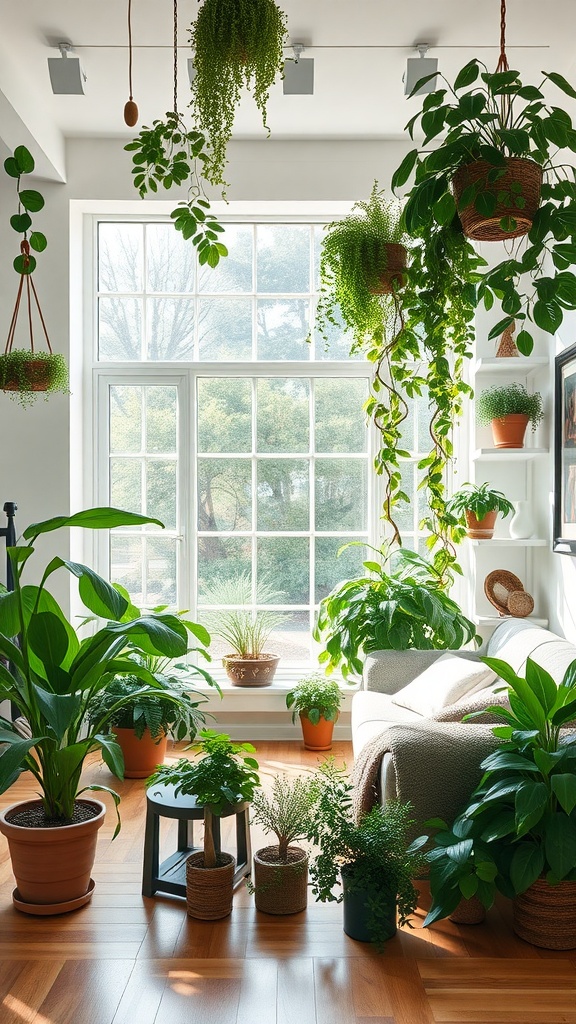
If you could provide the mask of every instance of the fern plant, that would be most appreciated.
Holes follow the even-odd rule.
[[[143,693],[143,683],[135,676],[116,677],[91,703],[88,710],[92,723],[106,717],[108,727],[133,729],[139,740],[147,728],[152,738],[158,741],[170,731],[177,740],[192,739],[195,735],[199,725],[204,723],[204,716],[198,708],[202,698],[193,701],[189,693],[190,685],[179,682],[174,678],[164,681],[156,674],[157,694]],[[123,702],[126,697],[132,698],[129,704]],[[169,695],[163,697],[163,691]]]
[[[488,424],[494,419],[500,419],[508,415],[526,415],[534,431],[544,415],[541,395],[537,392],[530,394],[523,385],[514,381],[511,385],[497,386],[482,391],[478,399],[477,408],[478,421],[482,424]]]
[[[250,90],[262,117],[263,125],[267,128],[267,105],[270,89],[283,70],[283,48],[287,38],[287,18],[273,0],[204,0],[190,31],[190,42],[193,50],[195,75],[192,84],[192,104],[199,129],[207,135],[211,151],[204,171],[212,184],[222,184],[228,143],[232,134],[235,114],[244,87]]]

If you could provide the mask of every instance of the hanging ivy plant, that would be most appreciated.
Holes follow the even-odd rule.
[[[44,198],[39,191],[22,187],[22,177],[33,172],[35,167],[34,159],[28,149],[23,146],[17,146],[12,154],[4,162],[5,172],[16,181],[18,204],[17,212],[10,217],[10,225],[35,252],[43,252],[47,246],[46,236],[42,232],[35,230],[31,232],[32,222],[31,214],[36,213],[43,209],[45,202]],[[29,252],[24,252],[21,247],[21,253],[13,261],[14,268],[18,274],[28,275],[33,273],[37,264],[36,258]]]
[[[13,349],[0,355],[0,389],[8,393],[9,397],[18,402],[24,407],[32,404],[41,395],[47,396],[52,393],[59,392],[69,394],[68,370],[63,355],[56,353]]]
[[[212,184],[222,184],[226,160],[226,149],[232,133],[235,114],[244,87],[249,89],[262,116],[263,126],[267,128],[267,105],[270,89],[278,77],[282,77],[284,61],[283,50],[287,37],[287,18],[273,0],[204,0],[190,31],[190,42],[193,50],[195,75],[192,85],[192,103],[199,129],[206,134],[210,145],[210,157],[204,172]]]

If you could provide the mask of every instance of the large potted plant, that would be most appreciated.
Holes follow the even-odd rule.
[[[104,819],[105,807],[101,802],[81,796],[86,791],[103,789],[111,793],[118,805],[119,797],[105,787],[94,785],[83,787],[81,777],[85,759],[90,752],[100,750],[107,766],[119,776],[122,772],[121,751],[114,737],[107,732],[107,722],[116,709],[135,700],[135,693],[120,696],[115,706],[96,720],[89,721],[89,703],[105,689],[114,675],[136,675],[142,682],[139,695],[158,693],[158,684],[148,671],[122,654],[129,643],[133,650],[171,658],[184,656],[188,648],[187,631],[177,617],[167,613],[149,614],[119,622],[130,602],[89,567],[54,556],[45,569],[39,585],[25,584],[23,578],[40,536],[70,526],[99,529],[155,523],[162,526],[158,520],[114,509],[97,508],[31,525],[24,532],[21,544],[8,550],[14,578],[14,591],[0,593],[0,653],[7,662],[0,666],[0,701],[10,701],[20,713],[16,723],[0,718],[0,792],[6,791],[23,771],[31,771],[41,797],[8,807],[0,816],[0,829],[8,840],[17,887],[14,896],[17,908],[33,914],[63,913],[90,900],[94,884],[90,878],[98,830]],[[62,567],[78,578],[80,596],[86,608],[110,621],[82,641],[47,586],[48,579]]]
[[[252,804],[252,823],[262,826],[266,833],[274,833],[277,839],[277,844],[265,846],[256,851],[253,858],[254,872],[253,883],[249,887],[254,892],[256,909],[274,915],[286,915],[300,912],[306,908],[308,880],[308,851],[294,844],[305,837],[311,829],[316,798],[316,787],[310,778],[299,776],[293,779],[278,775],[274,779],[271,793],[260,790],[255,793]]]
[[[384,547],[379,551],[373,549],[382,561],[371,560],[363,563],[370,575],[340,583],[320,604],[313,637],[325,647],[318,657],[328,674],[339,668],[345,679],[362,675],[364,656],[374,651],[390,649],[400,651],[412,648],[445,650],[458,649],[476,638],[475,626],[442,588],[442,577],[432,565],[409,549],[399,549],[391,557]]]
[[[512,384],[492,387],[481,392],[477,402],[477,417],[480,424],[491,424],[495,448],[523,448],[526,428],[530,422],[533,433],[543,417],[542,396],[537,392],[530,394],[522,384],[514,381]]]
[[[345,774],[345,769],[339,769],[330,758],[315,775],[318,796],[309,837],[317,849],[310,858],[310,871],[313,892],[318,901],[344,901],[344,930],[351,938],[381,944],[396,933],[397,917],[403,926],[416,908],[418,894],[412,881],[420,872],[424,860],[414,844],[409,848],[407,834],[414,823],[410,816],[411,805],[392,801],[373,808],[358,821],[354,817],[352,801],[352,787]],[[343,890],[337,897],[334,892],[341,879]]]
[[[203,850],[189,856],[186,867],[187,911],[189,916],[203,920],[215,920],[230,915],[232,907],[235,858],[229,853],[216,853],[213,831],[213,818],[233,806],[239,812],[251,801],[260,782],[258,774],[258,763],[251,755],[255,748],[249,743],[233,743],[227,735],[204,729],[193,749],[199,756],[194,762],[182,757],[176,764],[159,765],[149,781],[149,785],[160,784],[174,785],[176,793],[195,797],[198,805],[204,807],[204,839]]]
[[[231,650],[222,659],[227,675],[233,685],[245,687],[260,687],[271,685],[280,657],[266,651],[266,645],[274,629],[284,623],[284,616],[275,610],[263,608],[252,609],[253,592],[250,572],[246,572],[230,579],[216,581],[204,589],[204,602],[213,609],[204,614],[203,618],[210,633],[226,642]],[[258,605],[277,604],[281,595],[273,589],[266,580],[260,580],[257,587],[256,600]]]
[[[447,503],[447,512],[455,517],[457,527],[461,528],[465,525],[466,535],[473,539],[491,539],[493,535],[497,517],[499,512],[505,517],[514,510],[514,506],[503,493],[490,487],[488,482],[477,485],[466,482],[453,494]]]
[[[286,706],[292,710],[292,719],[294,723],[297,713],[300,719],[305,748],[317,751],[331,750],[334,725],[338,719],[341,700],[340,688],[336,680],[330,680],[318,673],[314,673],[299,680],[295,687],[286,694]]]
[[[267,114],[266,110],[270,88],[282,75],[284,63],[284,49],[287,39],[287,18],[273,0],[204,0],[190,29],[190,43],[193,51],[194,75],[192,82],[192,104],[199,129],[207,136],[211,150],[204,172],[211,183],[220,184],[223,180],[227,146],[232,133],[235,114],[244,87],[250,90],[266,127]]]
[[[522,938],[543,948],[567,949],[576,947],[576,744],[573,730],[562,729],[576,717],[576,661],[569,666],[560,686],[534,661],[527,659],[525,677],[518,676],[506,662],[486,657],[485,661],[509,686],[510,707],[494,706],[487,710],[505,723],[492,730],[503,742],[482,764],[485,773],[466,807],[449,829],[445,822],[429,822],[442,830],[428,856],[433,903],[425,925],[450,914],[461,898],[477,896],[487,909],[492,905],[497,890],[514,901],[514,929]]]

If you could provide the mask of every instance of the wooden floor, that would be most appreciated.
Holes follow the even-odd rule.
[[[10,901],[13,882],[5,841],[0,835],[0,1024],[279,1024],[544,1024],[576,1024],[576,954],[542,952],[513,936],[507,906],[491,910],[486,925],[465,927],[446,922],[423,931],[424,910],[419,910],[412,930],[402,929],[382,953],[347,938],[341,928],[341,906],[311,904],[306,912],[286,919],[259,914],[245,888],[237,893],[232,917],[212,924],[187,919],[184,902],[167,898],[145,899],[140,895],[144,813],[143,782],[117,783],[122,796],[122,833],[112,844],[113,816],[110,812],[100,835],[95,873],[96,889],[91,905],[77,912],[53,918],[34,918],[15,911]],[[314,766],[318,756],[304,752],[298,743],[258,743],[258,757],[266,779],[285,768],[295,774]],[[26,776],[0,799],[2,807],[34,793]],[[87,771],[87,781],[114,784],[104,765],[93,763]],[[337,743],[333,752],[341,759],[351,756],[349,744]],[[173,851],[174,833],[165,832],[167,853]],[[263,837],[254,832],[255,849]]]

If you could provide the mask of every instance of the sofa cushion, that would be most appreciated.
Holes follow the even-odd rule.
[[[496,674],[484,663],[465,660],[447,652],[404,688],[393,696],[392,703],[426,717],[434,716],[442,707],[454,704],[464,697],[484,688],[496,680]]]
[[[354,696],[352,703],[352,729],[354,753],[356,755],[364,745],[389,726],[393,724],[401,724],[413,721],[421,721],[421,716],[407,709],[393,704],[390,695],[369,691],[359,691]]]

